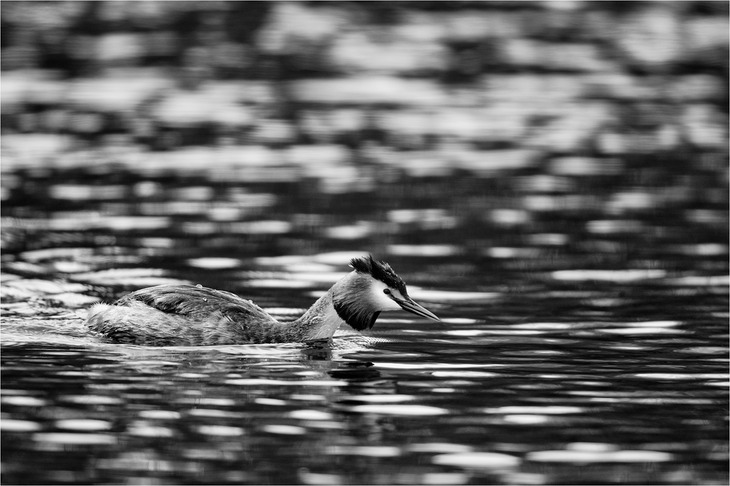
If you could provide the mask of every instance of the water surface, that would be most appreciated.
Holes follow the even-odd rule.
[[[727,2],[405,2],[203,2],[69,2],[2,2],[2,283],[2,394],[0,398],[3,484],[728,484],[728,231]],[[348,260],[369,253],[389,262],[407,282],[411,296],[442,318],[440,324],[403,313],[385,313],[365,336],[344,328],[328,346],[261,345],[155,348],[111,344],[87,332],[82,319],[89,306],[153,284],[190,283],[236,292],[284,319],[294,319],[348,270]]]
[[[723,483],[727,478],[727,248],[712,225],[692,217],[699,209],[654,206],[617,218],[601,206],[576,206],[569,213],[523,207],[524,175],[500,179],[502,208],[475,214],[462,201],[492,201],[494,178],[401,179],[358,194],[307,196],[307,207],[301,206],[308,182],[249,187],[190,178],[154,181],[111,172],[94,185],[82,173],[46,172],[25,175],[3,207],[8,248],[3,257],[3,480],[8,483],[155,482],[352,484],[356,483],[456,484],[475,483]],[[253,299],[284,320],[297,315],[346,271],[348,259],[368,251],[387,259],[408,282],[412,296],[444,319],[438,324],[403,313],[384,314],[366,336],[342,329],[331,346],[255,345],[189,348],[152,348],[111,344],[87,333],[81,317],[92,302],[113,300],[127,291],[164,282],[193,282],[233,291]],[[615,187],[580,197],[617,199]],[[22,189],[30,185],[48,197],[31,201]],[[88,191],[81,206],[63,195],[82,193]],[[441,197],[438,209],[427,204],[426,194]],[[702,214],[719,216],[721,209],[711,205]],[[94,192],[114,182],[115,192]],[[254,207],[243,222],[237,215]],[[237,218],[225,218],[231,206]]]

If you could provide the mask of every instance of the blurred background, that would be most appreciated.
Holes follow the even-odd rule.
[[[219,256],[301,253],[340,249],[368,249],[379,254],[486,257],[501,263],[518,254],[522,262],[540,253],[529,248],[583,253],[594,265],[617,264],[651,250],[672,235],[683,233],[691,247],[674,245],[668,252],[713,254],[726,261],[728,142],[728,6],[726,2],[177,2],[6,2],[2,6],[2,159],[3,243],[6,253],[62,244],[64,239],[104,247],[112,236],[118,244],[160,250],[203,245]]]
[[[41,218],[58,229],[67,224],[95,230],[181,230],[185,235],[240,234],[234,250],[274,253],[354,246],[380,252],[399,242],[392,232],[404,227],[425,230],[411,243],[440,245],[425,252],[491,252],[482,238],[498,246],[501,231],[531,233],[548,219],[553,223],[534,244],[564,247],[560,232],[569,225],[574,237],[641,232],[641,247],[650,248],[669,232],[699,225],[691,231],[699,244],[726,240],[728,97],[728,6],[726,2],[123,2],[3,2],[2,6],[2,216],[30,218],[22,228],[32,232]],[[664,228],[642,226],[642,214],[664,212]],[[48,244],[5,238],[6,251]],[[581,214],[592,216],[584,225],[573,225]],[[5,228],[14,229],[20,221],[4,219]],[[711,244],[701,251],[723,252]]]
[[[2,239],[3,481],[7,483],[551,484],[727,484],[728,158],[728,2],[698,1],[273,2],[179,1],[16,2],[1,1]],[[300,313],[346,271],[349,259],[367,252],[388,261],[408,283],[411,295],[443,319],[441,328],[400,314],[379,317],[372,342],[348,353],[344,336],[329,350],[304,354],[297,347],[175,350],[108,345],[87,334],[79,318],[89,305],[141,287],[168,282],[192,282],[240,293],[287,320]]]

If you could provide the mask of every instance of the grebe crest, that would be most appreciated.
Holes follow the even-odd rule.
[[[371,254],[366,257],[354,258],[350,261],[350,266],[360,273],[370,275],[375,279],[384,283],[389,287],[397,289],[402,295],[407,295],[405,282],[396,274],[389,264],[383,261],[378,261],[373,258]]]
[[[359,331],[372,328],[380,313],[384,311],[403,309],[433,319],[437,317],[411,300],[408,295],[405,283],[386,262],[376,260],[370,255],[366,257],[351,259],[350,266],[355,270],[351,278],[340,282],[344,285],[334,285],[334,307],[340,318],[353,328]]]

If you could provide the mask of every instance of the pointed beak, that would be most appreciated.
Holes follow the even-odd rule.
[[[412,298],[407,297],[406,299],[402,300],[399,299],[395,301],[400,305],[402,309],[408,312],[430,319],[438,321],[440,320],[437,316],[422,306],[411,299]]]

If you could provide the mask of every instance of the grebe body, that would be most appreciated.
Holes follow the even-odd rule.
[[[371,328],[382,311],[403,310],[431,319],[438,320],[435,315],[411,299],[408,295],[405,283],[388,264],[369,257],[353,259],[350,263],[354,270],[337,282],[298,319],[291,322],[279,322],[254,303],[229,292],[191,285],[163,285],[146,288],[128,294],[111,305],[97,304],[90,309],[86,324],[90,329],[115,342],[154,346],[189,346],[234,344],[303,342],[331,338],[341,324],[346,323],[358,331]]]

